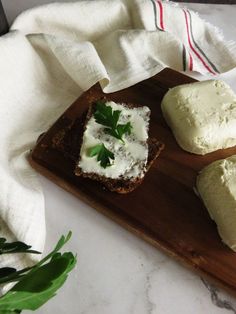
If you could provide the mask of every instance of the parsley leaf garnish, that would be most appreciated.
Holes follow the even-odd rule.
[[[108,106],[103,102],[101,101],[97,101],[96,104],[96,110],[94,114],[95,121],[100,124],[106,126],[105,131],[108,134],[124,142],[123,137],[124,134],[131,134],[132,124],[129,122],[125,124],[118,124],[118,122],[121,112],[120,110],[112,110],[112,107]]]
[[[34,250],[31,250],[31,246],[25,244],[25,243],[18,241],[10,243],[7,243],[5,238],[0,237],[0,255],[4,254],[15,253],[30,253],[39,254],[41,253]]]
[[[32,267],[30,267],[17,271],[13,268],[10,267],[0,268],[0,283],[17,282],[9,291],[0,298],[0,313],[21,313],[21,311],[26,309],[31,310],[36,310],[54,296],[59,288],[63,285],[67,278],[68,274],[74,267],[76,263],[76,257],[71,252],[61,253],[59,252],[64,245],[68,242],[71,236],[71,231],[66,237],[62,236],[53,251],[44,258],[38,263]],[[0,242],[1,244],[6,242],[1,237]],[[9,254],[8,252],[4,252],[1,254]],[[30,254],[30,251],[25,252]],[[39,253],[35,251],[32,253]]]
[[[125,124],[119,124],[115,129],[105,128],[105,132],[116,138],[122,140],[120,141],[124,142],[122,137],[125,133],[130,134],[131,134],[131,131],[132,127],[130,122],[129,122]]]
[[[120,115],[121,111],[119,110],[112,110],[112,107],[108,106],[103,102],[101,101],[97,101],[96,104],[96,110],[94,114],[94,115],[96,122],[105,126],[112,128],[116,128]]]
[[[110,159],[114,160],[114,154],[106,148],[104,144],[102,143],[103,144],[99,144],[92,147],[88,150],[88,156],[91,157],[97,156],[97,161],[100,162],[101,167],[105,168],[112,165],[111,164]]]

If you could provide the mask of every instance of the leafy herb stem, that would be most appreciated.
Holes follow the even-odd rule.
[[[123,136],[125,134],[131,134],[132,126],[130,122],[128,122],[125,124],[118,124],[118,121],[120,117],[121,111],[119,110],[112,110],[112,106],[108,106],[102,101],[97,101],[96,104],[96,110],[94,114],[95,121],[100,124],[106,126],[105,131],[108,134],[120,140],[124,143]]]
[[[103,143],[100,144],[96,145],[90,148],[89,148],[88,152],[88,156],[91,157],[97,156],[97,161],[100,162],[101,167],[105,168],[112,165],[110,159],[114,160],[114,158],[115,158],[113,153],[107,149]]]
[[[67,236],[62,236],[51,253],[49,254],[33,267],[29,267],[18,271],[14,268],[8,267],[0,268],[0,283],[16,282],[16,284],[5,294],[0,298],[0,313],[4,313],[8,314],[13,313],[21,313],[21,311],[26,309],[35,311],[55,295],[58,289],[63,285],[67,278],[69,273],[75,266],[77,259],[71,252],[61,253],[59,252],[64,245],[68,242],[71,236],[71,232],[69,232]],[[9,254],[8,247],[15,249],[9,253],[15,253],[22,252],[23,248],[25,253],[40,253],[29,249],[31,247],[21,242],[6,243],[6,239],[0,237],[0,251],[2,249],[2,254]]]
[[[31,250],[31,246],[25,244],[25,243],[18,241],[10,243],[7,243],[5,238],[0,237],[0,255],[4,254],[15,253],[27,253],[40,254],[40,252],[33,250]]]

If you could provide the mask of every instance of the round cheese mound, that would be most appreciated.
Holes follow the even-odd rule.
[[[163,114],[167,123],[171,128],[178,143],[183,149],[189,152],[202,155],[212,152],[216,150],[231,147],[236,145],[236,96],[229,86],[221,80],[208,80],[189,84],[181,85],[171,89],[167,93],[164,97],[161,105]]]

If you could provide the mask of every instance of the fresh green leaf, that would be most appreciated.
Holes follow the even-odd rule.
[[[16,311],[12,310],[14,311],[8,310],[4,311],[6,310],[1,310],[0,314],[1,313],[2,314],[18,314],[22,312],[23,311],[18,311],[17,309]]]
[[[120,124],[117,126],[117,130],[119,134],[121,137],[126,133],[130,135],[131,134],[132,126],[130,122],[129,122],[125,124]]]
[[[56,257],[56,254],[62,255],[59,253],[57,253],[69,240],[71,236],[72,233],[70,231],[66,237],[62,236],[58,242],[56,246],[52,252],[44,258],[37,264],[35,266],[26,268],[19,271],[13,271],[13,268],[10,274],[10,269],[8,273],[7,274],[7,270],[4,268],[0,269],[0,284],[6,283],[9,282],[14,282],[19,281],[22,277],[23,274],[30,271],[33,272],[48,260],[53,257]],[[1,276],[1,272],[2,270],[2,274]]]
[[[76,261],[76,257],[70,252],[62,254],[59,251],[70,238],[72,233],[70,231],[66,237],[62,236],[53,251],[49,254],[37,264],[31,268],[26,269],[16,272],[11,268],[2,270],[2,275],[6,277],[8,276],[12,276],[16,273],[20,274],[21,272],[25,273],[18,277],[18,283],[4,295],[0,299],[0,313],[8,314],[13,313],[20,313],[23,309],[35,310],[40,307],[55,295],[57,291],[63,284],[67,278],[70,271],[75,267]]]
[[[11,267],[2,267],[4,268],[0,268],[0,278],[2,278],[10,275],[16,272],[16,269]]]
[[[25,244],[25,243],[18,241],[10,243],[7,243],[5,238],[0,238],[0,255],[4,254],[21,253],[25,253],[40,254],[40,252],[33,250],[31,250],[31,246]],[[0,268],[0,284],[6,283],[9,282],[15,282],[19,280],[25,272],[29,271],[31,268],[26,268],[19,271],[13,268],[7,267],[3,267],[5,268]]]
[[[35,268],[36,269],[46,262],[48,260],[55,254],[70,240],[72,234],[71,230],[67,235],[66,238],[64,235],[60,238],[53,251],[45,257],[37,264],[32,268],[32,270],[33,272]]]
[[[102,148],[102,144],[98,144],[98,145],[91,147],[88,151],[88,155],[89,157],[93,157],[99,154]]]
[[[0,238],[0,249],[2,246],[4,242],[5,244],[6,240],[7,239],[0,237]]]
[[[0,238],[0,256],[1,254],[18,253],[27,253],[40,254],[40,252],[34,250],[30,250],[31,248],[31,246],[25,244],[25,243],[18,241],[10,243],[7,243],[5,238]]]
[[[102,101],[98,101],[96,104],[96,110],[94,114],[94,115],[96,122],[105,126],[112,128],[116,128],[120,115],[121,111],[119,110],[112,111],[112,107],[108,106],[103,102]]]
[[[34,272],[26,276],[18,283],[7,293],[0,299],[0,310],[22,310],[24,309],[35,310],[40,307],[55,295],[56,291],[62,286],[67,278],[68,274],[74,267],[76,263],[76,257],[72,254],[66,256],[63,254],[62,256],[55,259],[40,267]]]
[[[27,267],[29,268],[25,268],[19,271],[13,268],[9,268],[9,270],[6,269],[8,268],[1,268],[0,271],[0,284],[6,283],[19,281],[23,275],[25,273],[29,271],[33,267]]]
[[[118,139],[123,141],[118,132],[117,129],[106,128],[104,129],[105,133],[106,133]]]
[[[105,132],[109,134],[114,137],[115,137],[123,142],[124,142],[123,137],[123,135],[127,133],[127,134],[131,134],[131,131],[132,127],[130,122],[129,122],[125,124],[121,124],[117,125],[116,129],[113,129],[105,128]]]
[[[103,144],[99,144],[92,147],[88,150],[88,156],[91,157],[97,156],[97,161],[100,162],[101,167],[105,168],[112,165],[110,159],[114,160],[114,154],[106,148],[104,144],[102,143]]]
[[[130,122],[129,122],[125,124],[119,124],[117,125],[121,112],[120,110],[112,110],[112,107],[106,105],[105,102],[99,101],[96,104],[96,110],[94,114],[95,120],[98,123],[102,125],[106,126],[105,131],[108,134],[122,141],[123,143],[123,135],[127,133],[128,134],[132,133],[131,132],[132,126]]]

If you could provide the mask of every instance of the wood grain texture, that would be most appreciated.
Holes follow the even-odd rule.
[[[163,119],[160,107],[161,101],[168,88],[195,80],[169,69],[165,69],[156,76],[121,91],[105,95],[109,99],[120,102],[130,102],[150,106],[151,113],[150,135],[165,143],[165,149],[156,161],[147,175],[142,185],[133,192],[126,195],[121,195],[107,191],[98,183],[91,180],[77,177],[73,174],[75,165],[71,160],[52,148],[51,140],[55,133],[73,120],[81,116],[88,106],[91,100],[95,100],[102,96],[103,92],[98,84],[94,86],[79,98],[38,142],[30,157],[30,163],[38,171],[63,188],[150,243],[183,263],[187,266],[236,295],[236,255],[221,242],[214,223],[210,218],[200,199],[196,196],[193,189],[198,171],[215,160],[226,157],[236,153],[236,148],[222,150],[203,156],[193,155],[182,150],[177,144],[170,130]]]

